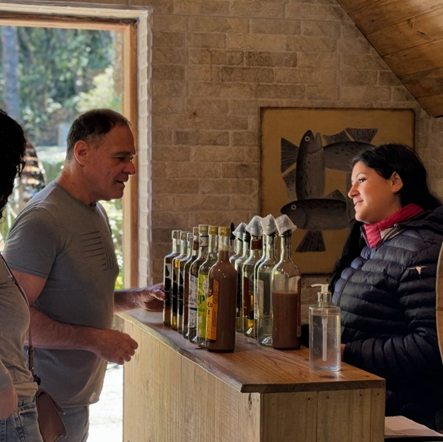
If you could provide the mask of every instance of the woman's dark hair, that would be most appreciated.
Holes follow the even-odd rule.
[[[378,175],[386,179],[390,178],[396,171],[402,180],[403,186],[399,193],[401,203],[402,207],[412,203],[419,205],[425,210],[434,209],[442,204],[430,191],[428,187],[426,170],[422,162],[416,153],[410,148],[401,144],[383,144],[371,150],[367,150],[356,156],[351,163],[353,167],[357,162],[361,162],[366,166],[376,171]]]
[[[0,109],[0,148],[1,152],[0,161],[0,219],[2,216],[3,210],[13,189],[15,178],[20,171],[24,163],[23,161],[26,147],[26,139],[22,128],[16,121],[7,115],[4,111]]]
[[[67,137],[67,146],[66,159],[68,160],[72,158],[75,144],[79,141],[100,141],[102,137],[111,131],[116,125],[130,126],[129,121],[122,115],[110,109],[93,109],[95,110],[88,111],[78,116],[72,124]]]
[[[403,186],[399,192],[400,200],[402,207],[412,203],[417,204],[425,210],[432,210],[440,206],[441,202],[430,192],[427,182],[427,172],[422,162],[416,153],[410,148],[401,144],[384,144],[377,147],[365,151],[356,156],[352,161],[352,168],[356,163],[361,162],[366,166],[376,171],[378,175],[386,179],[390,178],[395,171],[402,178]],[[336,282],[339,278],[342,270],[349,266],[354,259],[359,255],[365,243],[361,235],[361,227],[363,223],[353,220],[348,238],[344,246],[342,254],[338,261],[336,262],[330,282],[329,289],[332,293]]]

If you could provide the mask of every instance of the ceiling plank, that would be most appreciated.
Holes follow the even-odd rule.
[[[422,97],[417,100],[426,112],[432,117],[443,117],[443,94],[434,94],[427,97]]]
[[[378,3],[383,0],[338,0],[339,4],[349,13],[356,10],[360,8],[368,5],[372,3]]]
[[[417,46],[441,39],[443,39],[443,3],[441,7],[435,10],[406,20],[393,26],[382,29],[366,36],[382,57],[408,48]]]
[[[408,89],[417,99],[422,97],[429,96],[433,94],[443,94],[443,67],[438,68],[412,74],[401,77],[400,79]]]
[[[381,29],[394,25],[430,11],[441,8],[443,4],[442,0],[380,0],[382,1],[369,3],[368,5],[353,11],[348,11],[350,16],[362,32],[366,35],[371,34]]]
[[[406,75],[412,74],[429,70],[436,68],[443,67],[443,40],[439,40],[430,43],[401,51],[384,57],[385,61],[398,77],[401,78]]]

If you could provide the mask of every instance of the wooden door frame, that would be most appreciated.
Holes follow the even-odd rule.
[[[97,30],[117,30],[123,32],[123,75],[124,81],[123,88],[122,113],[131,121],[131,125],[139,151],[148,148],[146,140],[142,140],[139,136],[139,127],[138,120],[139,116],[138,105],[140,98],[138,84],[139,73],[138,64],[139,40],[139,32],[141,21],[146,26],[151,8],[147,7],[119,8],[111,8],[95,4],[90,8],[77,3],[65,2],[64,6],[32,1],[33,13],[28,12],[30,3],[25,1],[10,3],[0,2],[0,25],[69,28]],[[123,226],[124,231],[123,240],[123,283],[125,287],[135,287],[139,285],[139,240],[138,198],[139,192],[137,174],[129,180],[123,200],[124,221]],[[137,159],[135,160],[136,171],[138,169]]]

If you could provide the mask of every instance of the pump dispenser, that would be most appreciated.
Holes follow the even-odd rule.
[[[341,341],[340,308],[336,306],[331,306],[331,294],[328,290],[328,284],[315,284],[311,287],[320,287],[318,294],[318,305],[309,307],[309,359],[311,369],[329,371],[339,371],[341,367],[341,356],[340,345]]]

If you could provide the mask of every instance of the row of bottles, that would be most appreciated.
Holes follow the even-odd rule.
[[[281,349],[296,349],[300,347],[301,328],[300,271],[291,258],[291,236],[296,227],[287,216],[283,215],[276,219],[269,215],[264,218],[255,216],[248,225],[242,223],[232,232],[232,228],[201,225],[191,233],[174,230],[172,234],[173,251],[164,258],[164,283],[166,299],[164,305],[164,324],[170,326],[198,345],[212,351],[234,351],[236,331],[256,339],[263,345]],[[276,235],[280,236],[280,261],[276,259]]]

